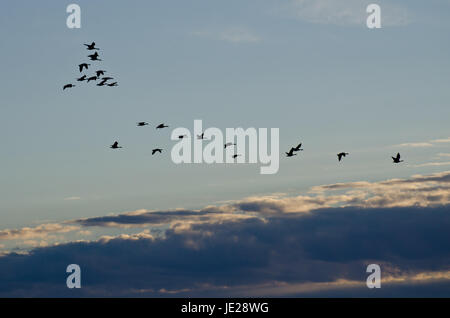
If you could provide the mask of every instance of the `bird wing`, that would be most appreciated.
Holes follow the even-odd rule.
[[[401,156],[400,153],[397,153],[397,157],[395,157],[399,160]]]
[[[338,154],[337,157],[338,155],[338,159],[340,162],[342,158],[342,154]]]

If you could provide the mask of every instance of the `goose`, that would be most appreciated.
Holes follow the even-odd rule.
[[[63,90],[67,89],[68,88],[72,88],[76,86],[73,84],[67,84],[63,86]]]
[[[400,152],[399,154],[398,152],[396,157],[392,157],[393,161],[393,163],[399,163],[404,161],[402,160],[400,160],[401,157]]]
[[[86,79],[86,75],[81,76],[83,77],[77,78],[77,81],[85,81]]]
[[[91,64],[83,63],[78,65],[79,67],[80,74],[82,72],[85,67],[86,71],[90,65]]]
[[[289,152],[286,152],[286,156],[289,157],[291,157],[296,155],[298,155],[294,153],[295,149],[293,148],[291,148]]]
[[[160,129],[165,128],[170,126],[164,124],[164,123],[160,124],[156,127],[156,129]]]
[[[162,150],[164,149],[158,148],[152,150],[152,155],[153,155],[157,152],[162,153]]]
[[[145,126],[150,124],[146,122],[139,122],[138,121],[137,126],[140,127]]]
[[[224,145],[224,149],[225,149],[230,146],[234,146],[237,144],[235,143],[229,142],[225,144]]]
[[[347,157],[345,156],[350,154],[349,153],[343,152],[337,154],[339,162],[340,161],[341,161],[343,157]]]
[[[118,146],[118,142],[116,140],[113,144],[113,145],[110,146],[111,149],[115,149],[122,148],[121,146]]]
[[[87,50],[99,50],[99,48],[95,48],[96,43],[94,42],[90,43],[92,44],[85,44],[83,45],[87,46]]]

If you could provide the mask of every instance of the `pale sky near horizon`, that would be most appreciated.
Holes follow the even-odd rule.
[[[332,1],[323,1],[325,11],[315,10],[311,1],[234,0],[218,2],[202,1],[77,1],[82,11],[82,28],[74,31],[66,27],[68,1],[12,1],[0,3],[0,28],[2,65],[0,115],[1,148],[0,209],[0,229],[143,209],[199,208],[222,201],[275,192],[298,193],[320,184],[365,180],[374,181],[450,170],[450,91],[449,87],[450,69],[450,1],[348,1],[337,7]],[[194,119],[202,119],[204,127],[280,128],[280,169],[276,175],[259,175],[259,165],[175,165],[170,159],[170,131],[176,127],[193,128]],[[77,83],[78,64],[87,60],[88,52],[82,44],[96,41],[102,60],[97,66],[118,80],[119,87],[113,88]],[[368,30],[365,25],[365,3],[378,2],[386,19],[381,30]],[[284,158],[283,153],[301,141],[305,150],[295,158]],[[402,152],[405,163],[395,166],[389,156]],[[351,155],[338,164],[335,153],[348,151]],[[115,152],[108,148],[116,139],[125,147]],[[151,148],[165,148],[163,155],[151,156]],[[61,86],[70,82],[77,84],[75,88],[63,91]],[[164,122],[171,127],[157,132],[155,126]],[[137,128],[137,121],[148,121],[150,126]]]

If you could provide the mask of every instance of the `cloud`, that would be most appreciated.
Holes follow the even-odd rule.
[[[367,6],[374,1],[363,0],[293,0],[288,8],[297,18],[310,23],[339,25],[344,26],[360,25],[365,26],[368,15],[366,11]],[[401,26],[409,24],[412,20],[410,12],[404,7],[381,0],[377,2],[381,8],[382,26]]]
[[[407,143],[399,144],[392,147],[411,147],[415,148],[420,147],[433,147],[433,144],[428,142],[419,142],[415,143]]]
[[[191,32],[191,36],[192,35],[199,37],[207,38],[211,39],[224,41],[232,43],[257,43],[262,40],[260,36],[256,34],[244,27],[230,27],[223,30],[217,30],[215,31],[211,30],[201,31],[197,31]]]
[[[429,162],[427,163],[419,164],[412,166],[415,167],[422,167],[439,166],[445,166],[450,165],[450,162]]]
[[[432,140],[432,142],[437,143],[450,143],[450,137],[443,139],[438,139]]]
[[[0,296],[168,296],[256,296],[322,293],[348,293],[362,286],[366,279],[366,265],[373,263],[380,264],[382,269],[382,289],[371,294],[378,297],[391,290],[391,285],[403,284],[406,290],[413,288],[416,296],[421,296],[421,288],[417,282],[435,287],[435,296],[449,296],[448,286],[438,285],[448,282],[450,258],[450,213],[448,206],[422,208],[418,207],[396,208],[329,208],[306,213],[293,214],[288,217],[274,216],[264,220],[257,218],[211,224],[207,223],[195,224],[182,230],[168,229],[163,237],[153,237],[148,231],[133,235],[121,235],[88,242],[77,242],[55,246],[36,248],[26,255],[12,253],[0,257]],[[65,268],[72,263],[80,264],[82,272],[82,288],[76,291],[68,290],[65,284]],[[395,295],[403,296],[401,290]]]
[[[54,223],[50,223],[48,224],[44,224],[34,227],[26,227],[19,229],[6,229],[0,231],[0,241],[15,240],[20,239],[24,240],[36,238],[47,238],[49,234],[62,233],[66,233],[77,230],[81,227],[73,225],[65,225]]]

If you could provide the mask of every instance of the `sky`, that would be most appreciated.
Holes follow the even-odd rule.
[[[66,25],[68,1],[18,1],[0,3],[0,27],[2,68],[0,110],[0,166],[0,296],[183,296],[202,295],[235,296],[373,295],[378,296],[450,295],[449,179],[450,153],[449,99],[450,57],[450,0],[359,0],[101,1],[75,1],[81,8],[81,29],[69,29]],[[279,128],[280,166],[276,175],[260,175],[260,164],[174,164],[170,157],[172,129],[180,127],[192,128],[195,120],[202,120],[204,128]],[[85,44],[96,41],[102,61],[94,63],[90,70],[103,69],[118,82],[119,87],[103,87],[77,82],[79,64],[88,60]],[[41,261],[56,272],[73,262],[87,271],[81,291],[68,290],[63,279],[47,275]],[[386,286],[376,293],[365,288],[365,266],[372,262],[383,264]],[[372,2],[381,6],[382,29],[366,28],[366,6]],[[285,158],[284,153],[302,141],[304,150],[295,157]],[[390,158],[400,151],[404,162],[395,166]],[[108,148],[116,139],[125,148],[114,150]],[[343,151],[351,153],[340,163],[335,155]],[[37,267],[33,275],[22,275],[28,266]],[[152,148],[163,148],[163,154],[152,156]],[[130,262],[113,256],[129,253]],[[69,82],[78,86],[63,91],[62,87]],[[167,129],[155,130],[159,123],[169,124]],[[150,122],[146,127],[135,127],[139,121]],[[139,279],[134,273],[145,267]],[[120,276],[113,268],[123,268]],[[177,279],[167,282],[167,275]]]

